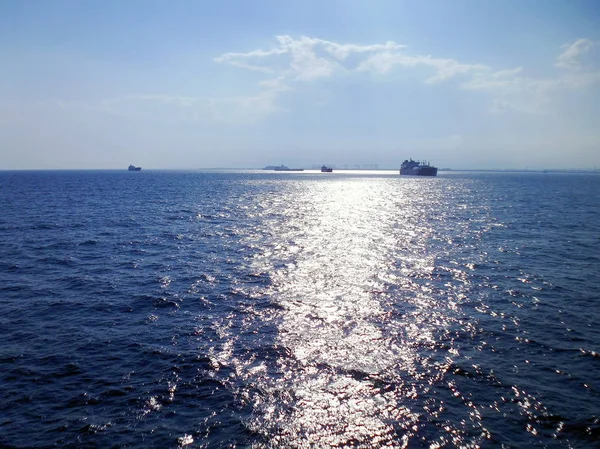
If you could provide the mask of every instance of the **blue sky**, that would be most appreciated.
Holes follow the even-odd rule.
[[[596,0],[400,1],[202,1],[15,1],[0,2],[0,169],[59,168],[123,168],[131,163],[149,168],[256,167],[282,163],[295,166],[377,164],[381,167],[397,167],[405,158],[427,159],[444,168],[600,168],[600,5]]]

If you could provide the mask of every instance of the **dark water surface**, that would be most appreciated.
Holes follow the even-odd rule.
[[[0,447],[121,448],[420,447],[598,447],[600,431],[600,175],[442,173],[436,179],[406,178],[393,174],[146,172],[0,172]]]

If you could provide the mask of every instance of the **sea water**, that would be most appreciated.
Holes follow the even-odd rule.
[[[277,173],[265,172],[142,172],[112,171],[0,172],[0,446],[11,448],[225,448],[284,448],[594,447],[600,438],[600,175],[590,174],[441,172],[436,178],[402,177],[392,172]]]

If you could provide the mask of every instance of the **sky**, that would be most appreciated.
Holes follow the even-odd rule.
[[[376,164],[381,168],[397,168],[405,158],[424,159],[439,167],[474,169],[515,168],[519,169],[600,168],[600,2],[577,0],[308,0],[284,2],[280,0],[159,1],[86,0],[0,1],[0,169],[118,169],[133,164],[149,169],[248,168],[282,164],[309,167],[326,164],[338,167]]]

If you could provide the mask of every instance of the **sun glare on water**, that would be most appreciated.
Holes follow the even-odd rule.
[[[427,384],[440,379],[448,360],[424,360],[419,351],[435,343],[435,333],[449,324],[444,308],[437,307],[429,286],[416,284],[411,278],[430,276],[435,259],[428,251],[428,242],[434,231],[422,220],[415,194],[420,179],[409,183],[396,177],[369,181],[347,178],[296,186],[284,198],[265,197],[265,210],[277,210],[270,219],[270,230],[277,243],[252,261],[257,271],[270,273],[272,281],[266,293],[278,307],[275,342],[279,355],[273,364],[259,366],[238,360],[238,371],[257,387],[247,397],[254,410],[249,426],[275,444],[294,447],[405,446],[419,426],[419,412],[413,405],[414,400],[427,392]]]

